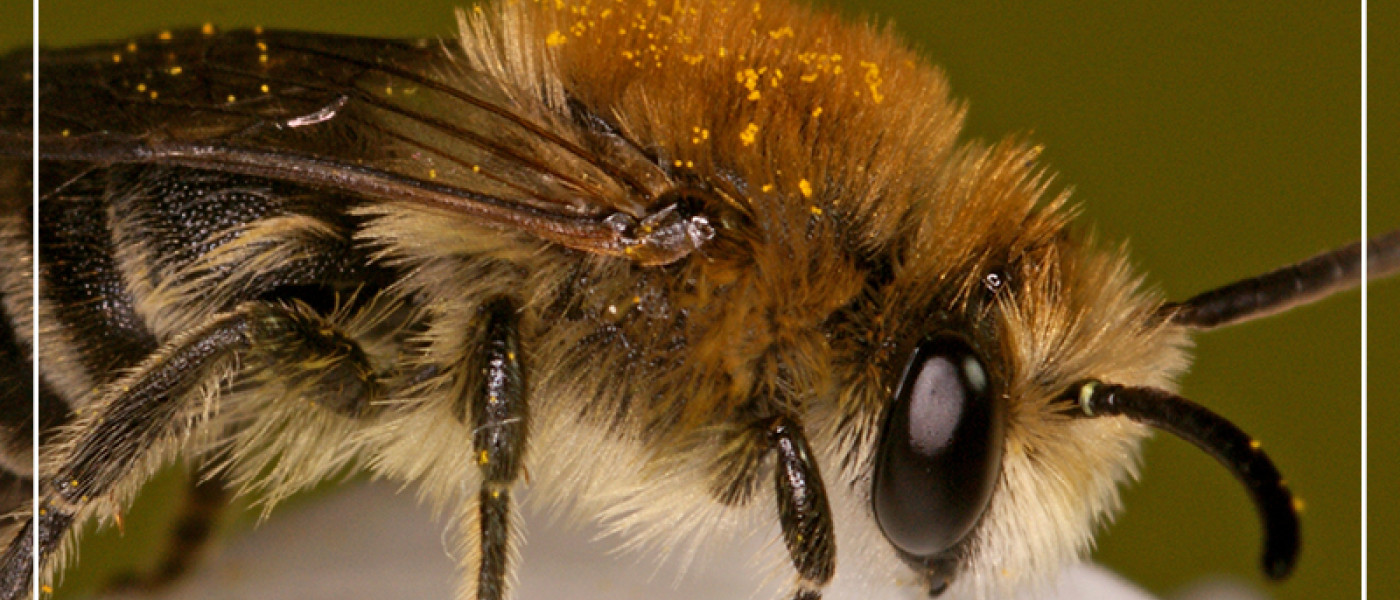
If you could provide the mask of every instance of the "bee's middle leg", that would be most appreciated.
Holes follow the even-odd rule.
[[[499,297],[483,305],[485,332],[482,350],[474,355],[475,363],[467,367],[479,375],[479,389],[466,390],[467,405],[460,411],[459,419],[472,427],[473,461],[481,471],[482,481],[478,494],[480,562],[477,575],[476,600],[500,600],[506,596],[510,536],[511,488],[521,475],[528,427],[528,407],[519,344],[519,324],[515,305],[509,298]]]

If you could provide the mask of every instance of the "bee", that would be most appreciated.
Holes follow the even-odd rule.
[[[649,5],[627,2],[607,6],[503,4],[465,12],[462,43],[437,44],[251,30],[168,32],[121,43],[49,52],[41,59],[40,358],[44,380],[74,414],[44,445],[39,524],[41,567],[50,578],[75,545],[65,532],[86,518],[113,519],[153,469],[179,452],[204,457],[211,470],[270,503],[344,470],[365,470],[413,485],[453,522],[467,597],[503,598],[518,537],[512,518],[517,487],[607,523],[640,545],[672,549],[747,528],[772,528],[793,598],[817,598],[833,579],[905,580],[932,593],[997,594],[1043,577],[1086,550],[1094,525],[1114,511],[1117,484],[1131,474],[1144,420],[1179,428],[1251,475],[1268,519],[1270,574],[1287,573],[1296,547],[1290,497],[1247,436],[1174,394],[1196,304],[1168,304],[1138,283],[1121,252],[1070,226],[1064,195],[1050,192],[1034,146],[1015,138],[992,144],[959,141],[962,107],[948,99],[946,80],[891,36],[782,3]],[[1355,251],[1323,255],[1343,283],[1355,281]],[[21,582],[27,548],[16,541],[8,555],[5,581]],[[1319,290],[1335,276],[1308,268],[1287,277]],[[1106,400],[1127,401],[1130,419],[1105,416]],[[1166,408],[1201,419],[1195,428],[1151,411]],[[7,138],[6,155],[24,155],[23,133]],[[1393,236],[1375,247],[1393,258]]]

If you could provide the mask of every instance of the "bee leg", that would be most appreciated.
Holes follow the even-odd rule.
[[[98,408],[75,421],[77,432],[62,463],[44,478],[38,518],[39,548],[31,548],[29,535],[35,523],[31,520],[0,558],[0,599],[21,598],[28,590],[31,549],[44,564],[69,528],[95,500],[105,497],[140,464],[146,464],[195,423],[200,412],[194,401],[201,387],[214,384],[235,364],[267,368],[321,406],[348,416],[368,415],[379,384],[361,347],[305,305],[291,305],[254,302],[243,304],[178,337],[143,362],[136,371],[109,386],[111,393],[97,403]]]
[[[32,559],[35,553],[33,542],[35,521],[32,517],[21,527],[0,558],[0,600],[18,600],[28,596],[31,586],[31,573]],[[38,532],[39,552],[51,552],[73,521],[73,512],[55,510],[45,501],[38,505]]]
[[[519,350],[518,320],[514,303],[507,298],[499,297],[486,304],[482,309],[486,317],[483,351],[477,355],[476,372],[482,376],[483,393],[470,393],[470,415],[464,411],[459,417],[473,426],[473,447],[475,460],[484,477],[478,496],[480,557],[476,596],[477,600],[500,600],[506,596],[510,534],[511,488],[522,472],[528,421],[528,410]]]
[[[764,421],[769,449],[776,454],[775,484],[778,513],[781,530],[791,560],[799,576],[798,587],[793,600],[820,600],[822,590],[833,576],[835,567],[835,534],[830,508],[818,468],[801,428],[793,419],[779,416]]]

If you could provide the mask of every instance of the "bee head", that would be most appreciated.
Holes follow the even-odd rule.
[[[1138,444],[1150,426],[1180,436],[1214,457],[1243,483],[1259,511],[1265,528],[1263,572],[1279,580],[1289,575],[1298,554],[1299,536],[1294,499],[1258,443],[1226,419],[1175,394],[1173,380],[1186,366],[1187,333],[1278,311],[1279,307],[1318,297],[1350,280],[1361,262],[1355,246],[1209,292],[1183,303],[1165,303],[1141,288],[1121,249],[1103,249],[1090,238],[1062,229],[1038,239],[1025,237],[1041,223],[1048,233],[1057,221],[1058,201],[1025,212],[993,207],[982,214],[1023,224],[1010,238],[979,242],[973,235],[954,241],[924,236],[934,229],[916,226],[882,288],[877,354],[882,352],[885,376],[867,472],[871,516],[895,554],[922,576],[932,595],[965,580],[972,589],[1012,588],[1028,574],[1049,573],[1088,550],[1093,530],[1118,509],[1117,485],[1135,475]],[[1036,197],[1035,185],[1012,185],[993,195],[1014,207]],[[996,149],[979,164],[996,164]]]
[[[1012,141],[989,147],[972,145],[940,167],[943,183],[922,190],[881,255],[871,257],[866,295],[835,337],[838,362],[852,361],[841,403],[851,427],[839,433],[858,494],[864,493],[867,515],[901,566],[920,574],[931,593],[965,585],[968,590],[1013,590],[1087,554],[1096,528],[1118,510],[1120,484],[1136,475],[1139,443],[1150,429],[1129,419],[1081,419],[1064,413],[1063,392],[1086,378],[1170,391],[1188,363],[1186,331],[1155,316],[1162,299],[1141,287],[1121,248],[1104,247],[1090,236],[1068,229],[1064,195],[1045,200],[1045,182],[1034,166],[1037,149]]]

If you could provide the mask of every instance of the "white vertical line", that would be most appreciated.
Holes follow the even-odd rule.
[[[1368,0],[1361,0],[1361,163],[1361,237],[1362,241],[1361,302],[1361,502],[1361,598],[1366,599],[1368,592],[1368,545],[1367,541],[1368,503],[1367,495],[1368,491],[1368,393],[1367,389],[1368,377],[1367,333],[1368,287],[1366,258],[1367,254],[1368,212],[1369,205],[1367,172],[1368,162],[1367,132],[1368,128],[1368,55],[1367,14]]]

